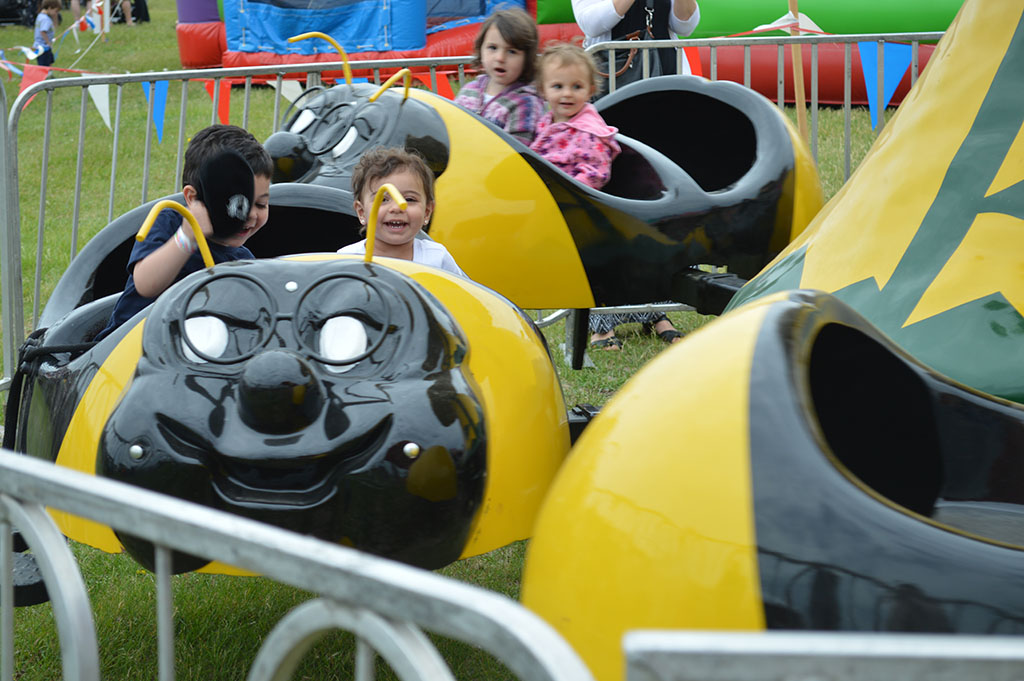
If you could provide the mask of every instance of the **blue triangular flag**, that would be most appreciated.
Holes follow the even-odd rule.
[[[162,142],[162,137],[169,81],[159,81],[155,83],[155,95],[153,103],[153,121],[158,137],[158,142]],[[147,82],[141,82],[147,101],[149,100],[149,88],[150,84]]]
[[[881,107],[887,106],[911,62],[912,58],[912,46],[905,44],[891,43],[885,42],[883,50],[884,65],[883,82],[883,100]],[[877,100],[877,42],[859,42],[858,48],[867,95],[872,124],[872,128],[877,127],[879,104]]]

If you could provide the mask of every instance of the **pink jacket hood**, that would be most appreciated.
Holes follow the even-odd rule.
[[[592,103],[587,103],[581,111],[566,122],[564,124],[574,128],[578,130],[592,134],[602,138],[610,138],[619,132],[617,128],[606,124]]]

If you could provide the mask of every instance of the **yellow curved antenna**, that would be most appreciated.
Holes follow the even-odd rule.
[[[377,190],[370,212],[368,220],[367,235],[364,262],[370,262],[373,256],[379,208],[386,193],[389,193],[403,211],[407,209],[407,203],[403,196],[393,184],[389,183],[384,183]]]
[[[403,101],[408,98],[411,81],[411,72],[409,68],[403,68],[387,79],[381,86],[379,90],[368,99],[369,102],[373,102],[386,90],[401,77],[404,77],[404,94]]]
[[[334,47],[341,57],[343,64],[343,70],[347,86],[352,84],[352,74],[346,52],[343,49],[332,37],[324,33],[316,31],[312,31],[287,38],[290,43],[310,38],[321,38],[327,41]]]
[[[152,226],[157,216],[163,209],[170,208],[181,214],[190,224],[205,266],[210,269],[215,264],[208,246],[206,238],[194,216],[189,209],[181,204],[171,200],[162,200],[152,207],[136,235],[136,240],[140,242],[144,240]]]

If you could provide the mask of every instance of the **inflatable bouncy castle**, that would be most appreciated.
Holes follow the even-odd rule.
[[[534,0],[398,0],[382,5],[374,1],[344,2],[337,0],[316,0],[299,9],[283,1],[253,2],[249,0],[178,0],[178,42],[182,66],[188,68],[253,66],[266,64],[338,61],[339,55],[327,41],[288,42],[289,37],[311,31],[319,31],[334,38],[352,60],[462,56],[469,55],[481,21],[499,7],[519,7],[533,14],[537,10]],[[542,44],[554,40],[569,40],[582,34],[572,23],[540,27]]]
[[[399,0],[383,5],[368,1],[317,0],[304,8],[294,8],[281,1],[255,2],[248,0],[178,0],[178,42],[182,66],[188,68],[338,61],[337,52],[325,41],[288,42],[289,37],[313,30],[328,34],[355,60],[462,56],[469,55],[481,20],[500,6],[520,6],[536,17],[541,45],[553,40],[577,40],[583,35],[574,21],[570,0],[405,0]],[[959,0],[910,0],[896,4],[871,0],[867,9],[863,3],[805,0],[799,8],[822,32],[840,34],[945,31],[960,5]],[[777,0],[718,0],[703,5],[700,23],[692,38],[757,34],[778,35],[779,31],[764,33],[754,30],[781,18],[787,5]],[[845,46],[825,43],[819,46],[819,101],[824,104],[842,104]],[[777,99],[777,48],[769,44],[750,48],[749,86],[771,99]],[[900,102],[911,86],[909,45],[885,44],[886,93],[894,104]],[[873,94],[875,57],[854,49],[851,55],[851,73],[865,73],[865,78],[852,78],[851,102],[863,106]],[[744,47],[728,45],[717,50],[716,79],[745,83]],[[710,47],[686,49],[692,73],[705,76],[712,73]],[[784,99],[795,102],[792,78],[792,54],[784,51]],[[812,51],[803,50],[805,91],[811,93]],[[918,66],[923,69],[934,47],[921,45]],[[874,42],[862,46],[873,53]]]

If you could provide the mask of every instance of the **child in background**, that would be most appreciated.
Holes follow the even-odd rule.
[[[537,128],[537,134],[531,148],[575,179],[596,189],[603,187],[610,180],[612,160],[620,153],[620,147],[614,139],[617,129],[606,124],[590,101],[598,85],[597,69],[590,55],[577,45],[562,43],[549,46],[541,57],[538,81],[549,109]]]
[[[428,239],[416,238],[417,234],[428,224],[434,208],[434,175],[420,154],[397,147],[381,147],[367,150],[354,168],[351,182],[355,209],[362,225],[360,233],[365,235],[367,222],[377,190],[385,183],[390,183],[398,189],[407,203],[407,208],[403,211],[389,194],[385,194],[378,210],[373,255],[403,259],[440,268],[461,276],[466,276],[443,245]],[[359,242],[340,248],[337,253],[365,255],[366,238]]]
[[[474,44],[475,64],[484,73],[458,91],[455,103],[490,121],[527,144],[533,140],[536,126],[543,113],[543,103],[532,84],[535,74],[538,37],[536,26],[530,15],[519,9],[494,11],[483,23]]]
[[[199,131],[190,142],[185,155],[182,179],[185,202],[205,235],[215,263],[255,258],[245,246],[245,242],[265,224],[269,216],[269,188],[274,162],[258,140],[248,131],[232,125],[213,125]],[[144,241],[134,243],[127,267],[128,281],[107,325],[95,338],[100,340],[154,301],[165,289],[190,274],[205,268],[190,226],[181,214],[172,209],[164,209],[157,217]]]
[[[618,130],[606,124],[589,101],[598,87],[598,72],[590,55],[574,44],[556,44],[547,48],[541,59],[539,79],[543,95],[549,105],[549,112],[542,120],[531,148],[578,181],[600,190],[610,179],[612,162],[621,150],[614,137]],[[622,349],[622,342],[614,331],[617,325],[630,322],[642,323],[645,334],[654,331],[665,343],[678,342],[682,335],[664,314],[650,313],[590,315],[590,348],[616,351]]]
[[[41,66],[51,66],[54,62],[54,54],[52,50],[55,34],[55,27],[61,7],[61,0],[42,0],[35,22],[33,50],[38,51],[37,64]]]

